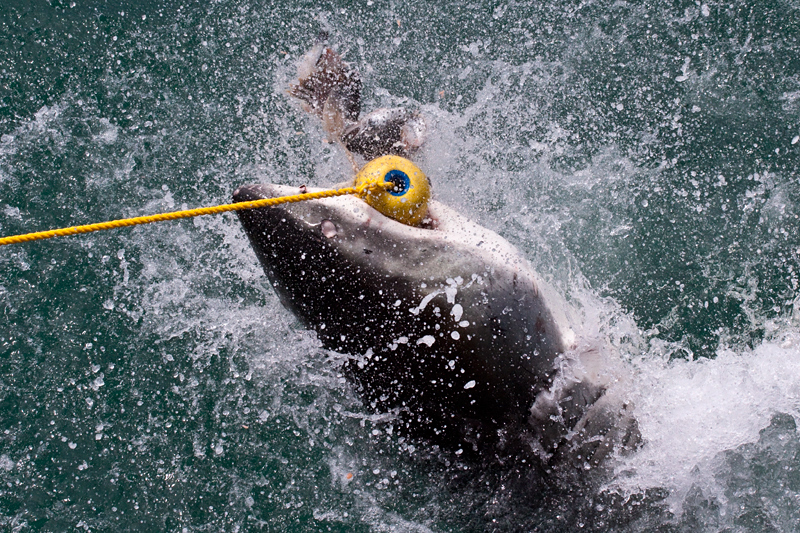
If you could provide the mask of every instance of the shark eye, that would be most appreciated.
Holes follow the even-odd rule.
[[[410,188],[410,179],[406,173],[396,169],[387,172],[384,178],[384,181],[393,183],[394,187],[388,192],[394,196],[403,196]]]
[[[337,234],[337,230],[335,224],[331,221],[326,219],[321,222],[321,230],[323,235],[328,238],[334,238]]]

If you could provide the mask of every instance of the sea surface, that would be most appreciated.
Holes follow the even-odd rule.
[[[339,371],[347,355],[329,352],[278,303],[234,215],[204,217],[0,248],[0,531],[506,532],[529,531],[787,532],[800,530],[800,87],[800,4],[797,0],[472,2],[169,0],[3,0],[0,4],[0,236],[228,202],[236,186],[253,181],[328,187],[353,175],[346,157],[286,93],[297,63],[321,29],[363,74],[365,109],[401,105],[421,110],[430,123],[430,141],[416,157],[440,199],[511,241],[574,307],[580,333],[605,339],[635,369],[630,391],[645,444],[631,456],[614,458],[609,474],[593,481],[532,480],[512,464],[486,468],[391,432],[391,420],[364,407]]]

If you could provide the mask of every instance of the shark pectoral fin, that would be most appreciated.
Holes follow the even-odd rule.
[[[567,379],[561,376],[550,390],[542,392],[538,395],[530,410],[529,423],[537,434],[543,448],[549,452],[555,452],[570,435],[577,431],[577,427],[586,416],[587,410],[603,396],[603,388],[592,383]]]
[[[575,426],[562,453],[568,454],[571,461],[577,467],[585,469],[595,467],[603,463],[606,458],[616,451],[624,455],[633,451],[638,447],[641,441],[641,437],[631,404],[623,401],[619,395],[613,392],[608,392],[593,404]]]

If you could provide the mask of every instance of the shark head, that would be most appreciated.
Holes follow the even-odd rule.
[[[551,386],[557,356],[572,346],[575,338],[566,321],[563,302],[538,278],[525,258],[499,235],[476,224],[439,202],[430,201],[427,225],[413,228],[384,216],[357,197],[346,196],[240,211],[239,217],[266,274],[283,304],[317,334],[324,347],[354,356],[346,367],[366,403],[377,410],[402,410],[424,434],[446,435],[452,440],[464,439],[464,428],[524,421],[537,394]],[[298,194],[297,188],[264,184],[239,187],[233,195],[236,202]]]

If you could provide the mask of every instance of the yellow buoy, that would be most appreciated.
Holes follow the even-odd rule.
[[[375,159],[366,164],[357,175],[355,179],[355,187],[368,183],[376,182],[380,183],[387,182],[393,183],[394,187],[385,190],[373,189],[363,198],[372,207],[387,216],[407,225],[416,226],[423,220],[427,212],[427,206],[431,193],[429,181],[423,172],[409,160],[395,155],[386,155]]]

